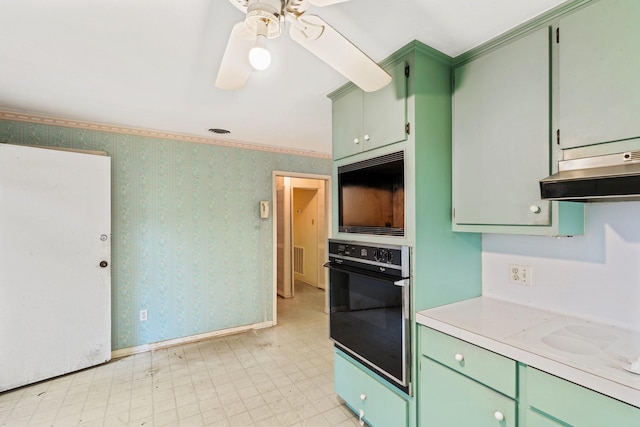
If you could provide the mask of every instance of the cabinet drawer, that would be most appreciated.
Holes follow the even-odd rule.
[[[515,427],[517,422],[515,401],[422,355],[420,375],[420,426],[453,427],[466,426],[481,427]]]
[[[605,426],[628,427],[640,425],[640,409],[616,400],[591,390],[527,366],[526,371],[525,391],[528,405],[569,425],[584,427],[598,427]]]
[[[334,355],[335,385],[336,393],[358,414],[363,414],[363,418],[369,426],[375,427],[398,426],[407,426],[407,401],[361,368],[337,350]]]
[[[516,362],[510,359],[469,343],[426,327],[421,327],[420,345],[422,354],[454,370],[478,381],[514,399],[516,395]]]

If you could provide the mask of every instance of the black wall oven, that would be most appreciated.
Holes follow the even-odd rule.
[[[361,362],[407,394],[411,394],[410,385],[411,372],[410,329],[410,292],[409,247],[405,246],[367,244],[329,239],[329,261],[325,266],[329,268],[329,307],[330,337],[336,346]]]

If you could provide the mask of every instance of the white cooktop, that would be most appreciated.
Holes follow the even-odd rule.
[[[640,408],[640,374],[632,373],[640,356],[640,332],[559,314],[485,297],[481,297],[418,312],[416,319],[418,323],[451,335],[591,389],[636,406]]]

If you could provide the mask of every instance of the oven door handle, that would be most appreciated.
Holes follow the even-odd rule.
[[[405,279],[398,280],[393,283],[395,286],[404,287],[409,286],[410,282],[410,279],[408,278],[403,278]]]
[[[405,278],[399,279],[396,277],[373,271],[360,269],[356,267],[341,265],[337,265],[329,261],[322,266],[337,271],[344,272],[350,274],[355,274],[363,276],[373,277],[386,282],[392,284],[396,286],[405,286],[409,284],[409,278]],[[337,262],[341,262],[338,259]]]

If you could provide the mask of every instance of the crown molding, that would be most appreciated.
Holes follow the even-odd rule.
[[[484,43],[461,54],[453,59],[452,65],[456,67],[499,48],[517,39],[545,26],[556,24],[559,19],[583,6],[598,0],[572,0],[559,5],[507,31]]]
[[[65,119],[21,112],[0,109],[0,120],[22,122],[96,131],[172,140],[176,141],[214,145],[242,149],[317,158],[324,159],[332,159],[331,154],[300,150],[289,148],[256,144],[252,144],[233,140],[227,141],[184,134],[137,128],[133,128],[121,126]]]

